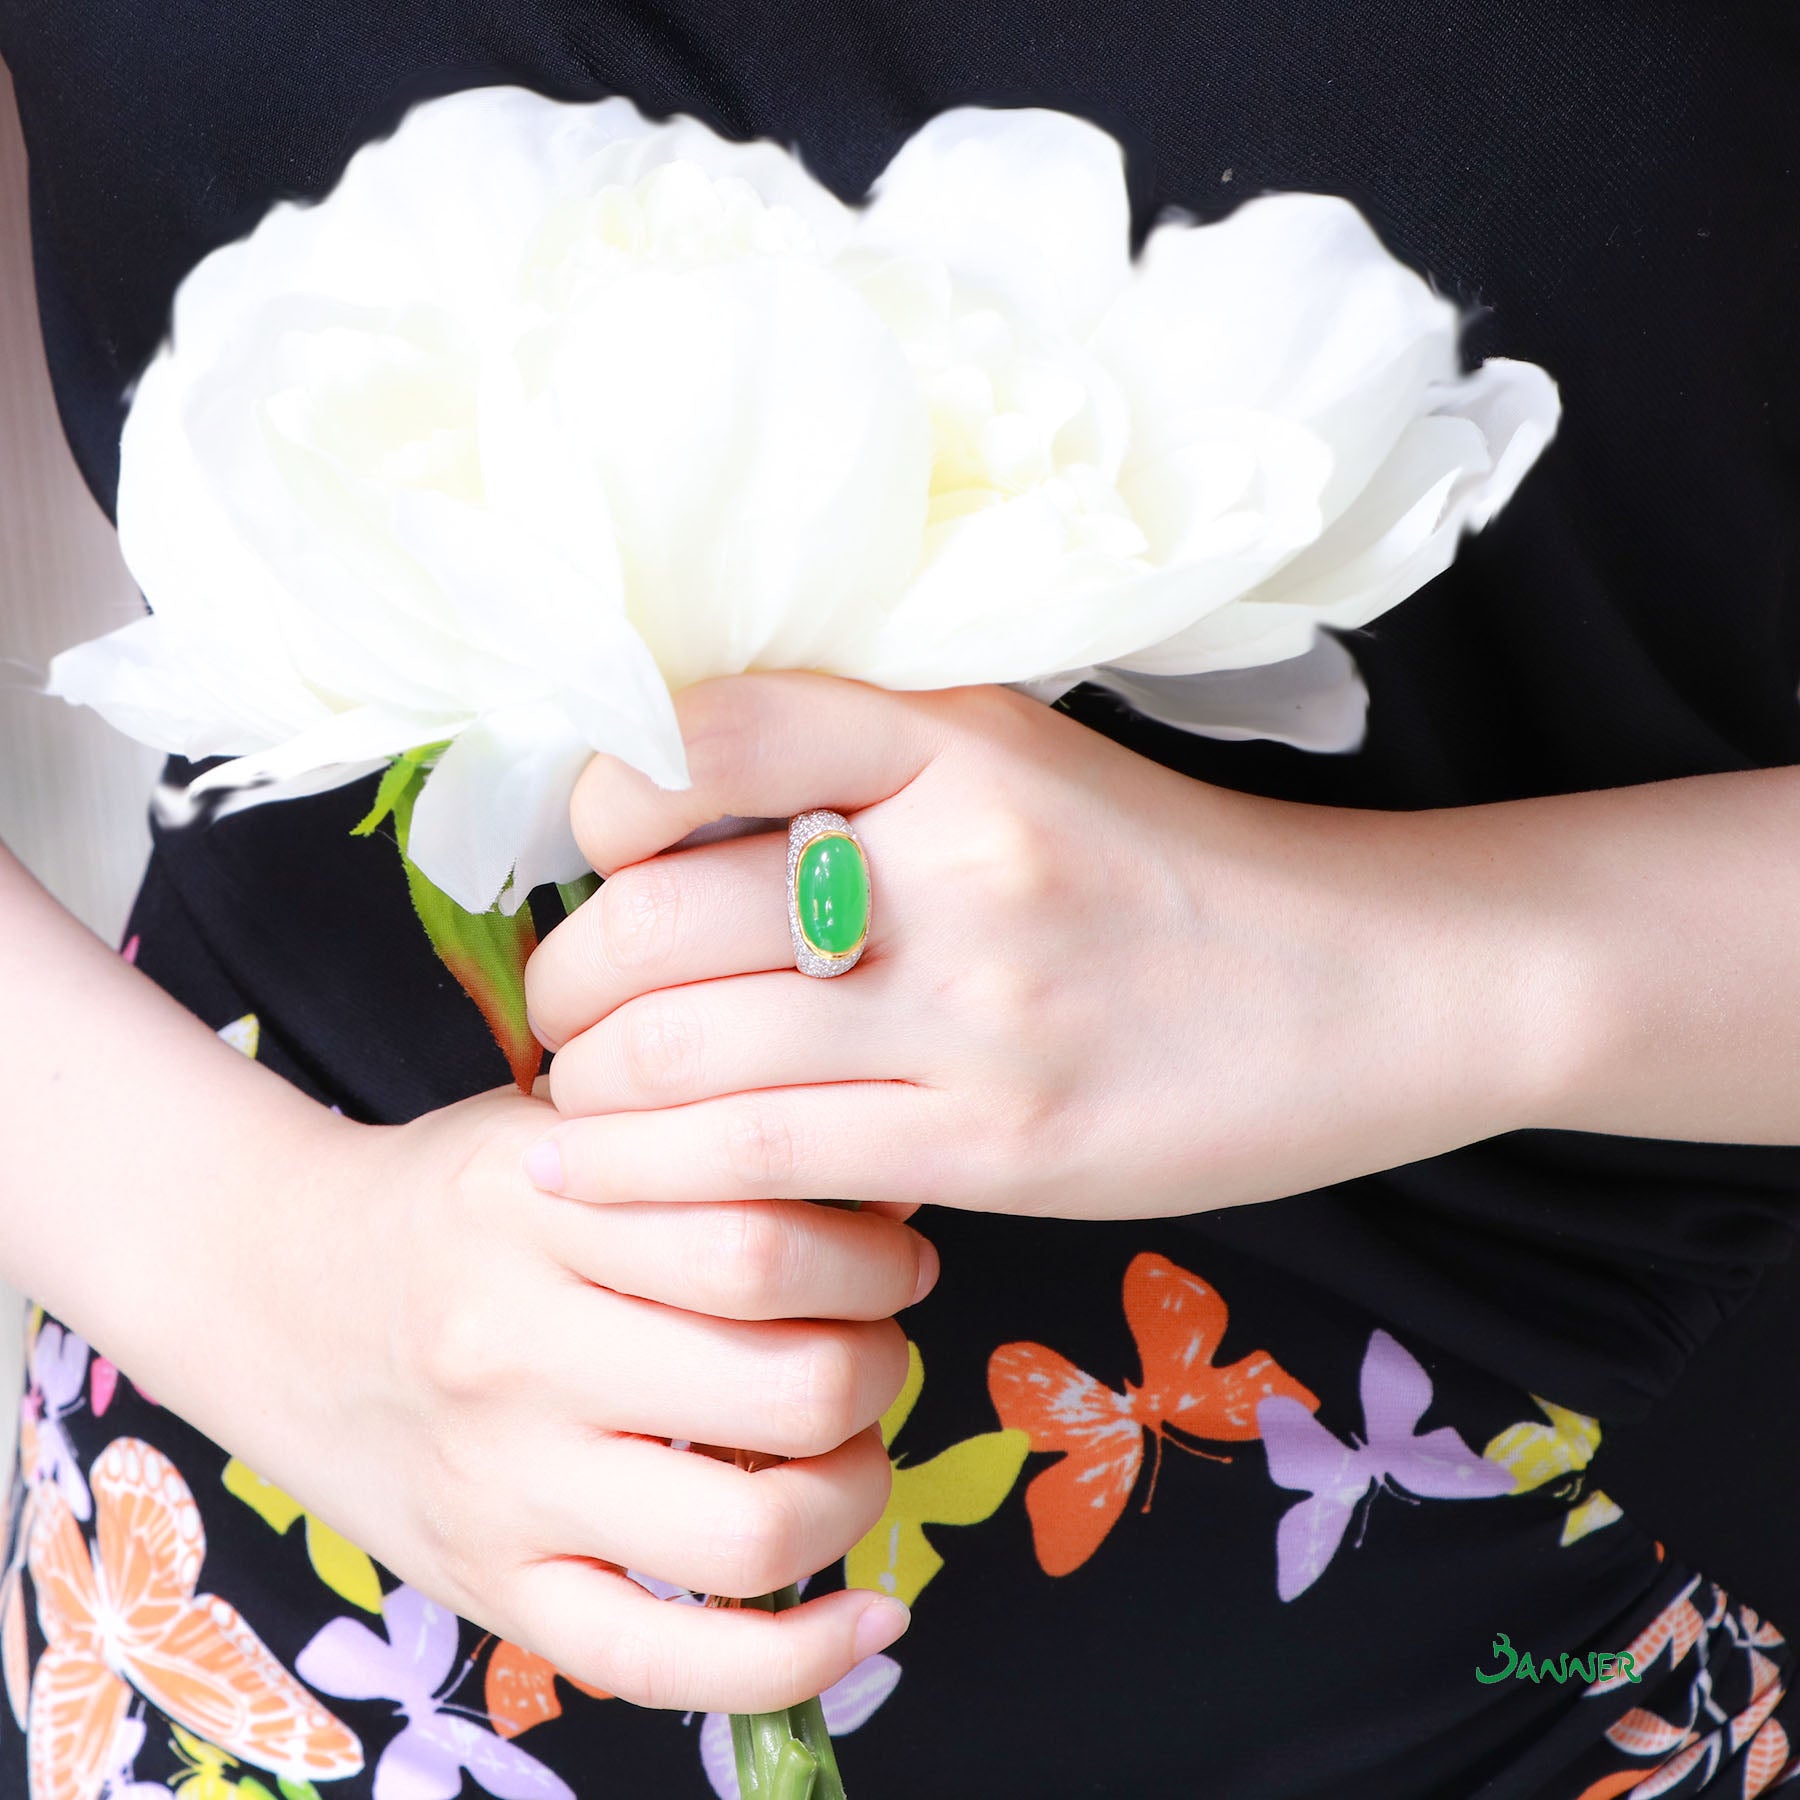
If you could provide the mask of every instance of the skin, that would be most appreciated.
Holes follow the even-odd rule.
[[[549,1086],[565,1121],[532,1153],[532,1172],[558,1192],[597,1202],[803,1195],[1090,1218],[1173,1215],[1303,1192],[1525,1126],[1770,1142],[1800,1142],[1800,1023],[1790,1002],[1796,958],[1777,893],[1800,881],[1800,777],[1787,770],[1410,815],[1297,805],[1230,793],[1153,764],[1041,705],[996,688],[907,696],[814,676],[766,675],[705,684],[679,697],[694,784],[670,793],[610,757],[591,763],[573,801],[577,838],[607,884],[544,942],[527,971],[532,1020],[556,1055]],[[848,814],[867,847],[875,899],[869,945],[853,972],[824,982],[794,972],[784,910],[784,833],[672,850],[695,826],[723,814],[782,817],[820,804]]]
[[[555,1116],[547,1102],[502,1092],[393,1128],[339,1119],[236,1051],[77,925],[0,850],[0,991],[8,1000],[0,1063],[8,1152],[0,1190],[0,1275],[34,1295],[180,1414],[426,1593],[598,1687],[646,1705],[758,1711],[817,1693],[905,1627],[905,1609],[858,1591],[825,1596],[782,1616],[667,1605],[604,1564],[621,1564],[712,1593],[757,1595],[829,1564],[876,1523],[888,1495],[891,1469],[874,1425],[905,1377],[904,1335],[892,1318],[935,1280],[936,1254],[898,1218],[805,1206],[591,1207],[542,1195],[521,1174],[520,1155]],[[754,1474],[654,1439],[743,1446],[796,1459]]]
[[[666,794],[608,758],[592,764],[575,799],[576,832],[608,884],[543,944],[527,973],[533,1020],[558,1053],[546,1100],[492,1094],[394,1128],[339,1120],[235,1052],[70,920],[0,853],[0,1091],[8,1095],[0,1268],[193,1423],[426,1592],[626,1700],[682,1708],[753,1711],[815,1694],[896,1633],[902,1614],[862,1593],[825,1595],[781,1616],[662,1605],[603,1564],[622,1563],[696,1588],[746,1596],[837,1561],[881,1513],[890,1473],[873,1426],[905,1375],[899,1311],[935,1277],[935,1257],[901,1215],[918,1203],[1090,1218],[1176,1214],[1296,1192],[1524,1125],[1755,1142],[1800,1142],[1800,1022],[1789,919],[1800,915],[1800,771],[1717,776],[1589,795],[1408,815],[1288,805],[1220,791],[1145,762],[1048,709],[996,689],[894,696],[818,676],[752,676],[698,686],[679,697],[694,786]],[[778,834],[673,851],[693,827],[725,813],[778,818],[824,804],[850,814],[870,851],[876,912],[865,961],[828,983],[791,969]],[[737,1445],[797,1459],[753,1474],[645,1438]],[[193,1312],[202,1299],[221,1356],[194,1354]],[[878,1204],[855,1215],[798,1203],[843,1194]]]

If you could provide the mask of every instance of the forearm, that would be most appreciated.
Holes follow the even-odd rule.
[[[1800,1144],[1800,768],[1711,776],[1452,811],[1384,817],[1402,887],[1418,886],[1410,904],[1447,1013],[1512,1062],[1493,1073],[1515,1096],[1518,1125],[1701,1141]]]
[[[341,1122],[268,1071],[239,1054],[77,923],[0,846],[0,1114],[7,1151],[0,1165],[0,1275],[42,1301],[169,1403],[205,1426],[219,1381],[216,1356],[193,1354],[192,1318],[207,1292],[243,1273],[259,1228],[274,1251],[283,1221],[271,1214],[294,1196],[295,1178]]]

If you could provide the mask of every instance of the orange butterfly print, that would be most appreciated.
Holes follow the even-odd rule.
[[[509,1739],[538,1724],[560,1717],[563,1707],[555,1684],[560,1678],[596,1700],[613,1697],[604,1690],[566,1675],[547,1659],[504,1638],[496,1644],[486,1670],[484,1699],[494,1730],[499,1736]]]
[[[104,1449],[91,1470],[98,1540],[91,1549],[63,1494],[51,1485],[40,1489],[28,1562],[47,1648],[32,1674],[28,1721],[31,1800],[97,1800],[108,1782],[114,1741],[135,1687],[174,1722],[258,1768],[297,1781],[338,1779],[357,1773],[364,1763],[360,1740],[281,1665],[230,1603],[195,1591],[206,1548],[200,1515],[187,1484],[166,1457],[148,1443],[120,1437]]]
[[[1123,1281],[1124,1311],[1138,1350],[1143,1382],[1115,1392],[1043,1344],[1018,1343],[1001,1346],[989,1359],[989,1394],[1004,1427],[1025,1430],[1035,1451],[1060,1452],[1061,1460],[1032,1479],[1025,1496],[1039,1563],[1052,1576],[1069,1574],[1089,1560],[1120,1517],[1142,1470],[1144,1433],[1155,1439],[1155,1460],[1142,1511],[1149,1512],[1165,1441],[1202,1456],[1209,1454],[1165,1435],[1170,1430],[1225,1443],[1258,1439],[1257,1404],[1282,1395],[1315,1412],[1320,1401],[1260,1349],[1223,1368],[1211,1363],[1227,1325],[1227,1305],[1212,1286],[1158,1254],[1134,1256]]]

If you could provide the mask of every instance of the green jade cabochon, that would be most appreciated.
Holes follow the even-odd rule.
[[[870,892],[867,868],[858,845],[840,833],[826,833],[812,840],[800,855],[795,874],[798,917],[804,941],[820,956],[843,956],[855,950],[866,937],[870,907]]]

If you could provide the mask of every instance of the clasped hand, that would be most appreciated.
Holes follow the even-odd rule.
[[[351,1194],[387,1236],[366,1308],[389,1319],[393,1373],[370,1384],[367,1344],[320,1390],[367,1396],[330,1412],[318,1436],[381,1444],[379,1467],[314,1485],[325,1514],[418,1584],[586,1682],[644,1704],[751,1712],[817,1693],[903,1627],[899,1607],[864,1594],[826,1593],[779,1617],[656,1600],[626,1569],[708,1593],[747,1597],[832,1566],[882,1517],[891,1472],[876,1424],[905,1379],[901,1310],[929,1292],[937,1256],[906,1219],[920,1205],[1101,1218],[1165,1215],[1265,1199],[1428,1154],[1527,1121],[1534,1103],[1528,965],[1485,845],[1421,816],[1291,806],[1208,787],[1125,750],[1051,709],[998,688],[900,696],[825,677],[768,674],[701,684],[678,698],[693,786],[664,792],[613,759],[594,759],[573,801],[577,836],[605,885],[543,942],[527,971],[532,1020],[554,1055],[546,1101],[490,1096],[392,1130]],[[781,831],[675,848],[722,814],[777,819],[823,805],[852,816],[870,857],[874,917],[863,961],[841,978],[814,980],[792,967]],[[692,1440],[791,1458],[754,1474],[681,1447]],[[805,1203],[842,1196],[867,1203],[856,1212]]]

